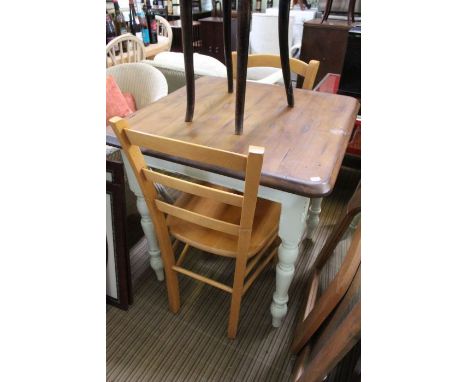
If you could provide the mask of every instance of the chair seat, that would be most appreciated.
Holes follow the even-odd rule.
[[[170,233],[179,240],[199,249],[215,254],[228,257],[236,257],[237,251],[237,236],[230,235],[225,233],[203,227],[172,216],[168,216],[167,223]],[[268,242],[272,237],[277,235],[281,208],[281,204],[258,198],[252,230],[251,243],[248,252],[248,257],[251,257],[258,253]],[[216,219],[223,220],[230,223],[239,224],[241,215],[241,208],[218,202],[214,200],[183,193],[176,201],[175,205]]]

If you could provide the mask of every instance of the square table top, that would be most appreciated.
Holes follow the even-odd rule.
[[[265,147],[261,184],[265,186],[308,197],[318,197],[328,195],[333,189],[359,109],[359,102],[351,97],[299,89],[294,89],[295,107],[288,108],[284,87],[247,82],[243,134],[239,136],[234,134],[235,128],[235,93],[227,93],[227,79],[205,76],[195,81],[195,110],[193,121],[189,123],[185,122],[186,92],[184,87],[139,110],[127,117],[130,127],[135,130],[243,154],[247,154],[249,145]],[[143,150],[147,154],[242,179],[242,174],[234,174],[222,169],[211,169],[200,163],[191,163],[180,158],[168,158],[160,154]],[[120,146],[111,128],[107,126],[107,145]]]

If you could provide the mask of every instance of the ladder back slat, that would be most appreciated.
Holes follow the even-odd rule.
[[[243,202],[243,196],[229,192],[202,185],[170,176],[155,172],[155,171],[144,169],[143,171],[147,179],[153,182],[159,183],[165,186],[179,190],[184,192],[203,197],[214,199],[220,202],[239,207],[241,207]]]
[[[125,130],[126,135],[131,144],[148,148],[168,155],[185,158],[194,161],[217,166],[233,170],[237,172],[245,172],[247,161],[247,156],[222,150],[203,146],[187,142],[184,142],[169,138],[162,137],[149,134],[128,129],[129,130]]]
[[[239,226],[237,225],[220,220],[208,217],[164,202],[159,200],[155,200],[156,205],[159,210],[180,219],[214,230],[237,236],[239,235]]]

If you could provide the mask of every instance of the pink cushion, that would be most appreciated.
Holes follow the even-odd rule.
[[[120,89],[115,81],[112,76],[107,76],[106,81],[106,124],[110,118],[115,116],[124,117],[130,114],[135,111],[135,110],[130,107]]]
[[[128,105],[132,111],[133,112],[135,112],[137,108],[136,107],[136,103],[134,98],[132,94],[127,92],[128,93],[123,93],[124,98],[125,98]]]

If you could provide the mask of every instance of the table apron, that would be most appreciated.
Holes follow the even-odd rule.
[[[169,161],[145,155],[145,160],[148,166],[159,169],[183,175],[199,180],[219,185],[242,192],[244,191],[244,181],[237,179],[203,170]],[[262,198],[281,203],[283,207],[291,207],[297,205],[298,201],[304,203],[310,199],[307,197],[267,187],[260,185],[259,188],[258,196]]]

